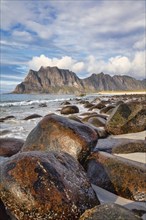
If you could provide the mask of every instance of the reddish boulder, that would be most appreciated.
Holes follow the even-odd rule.
[[[21,149],[24,143],[25,142],[21,139],[13,138],[1,138],[0,141],[0,156],[7,157],[9,157],[19,152]]]
[[[123,138],[114,138],[111,137],[107,138],[98,140],[98,143],[95,149],[97,152],[97,150],[101,151],[105,151],[115,154],[113,153],[120,154],[139,152],[146,152],[146,140],[139,140]]]
[[[116,156],[112,155],[108,153],[102,152],[98,151],[100,152],[95,152],[90,155],[86,162],[85,169],[86,167],[87,173],[88,178],[89,176],[90,182],[107,190],[111,192],[126,198],[128,199],[140,201],[145,201],[146,197],[145,177],[145,167],[138,163]]]
[[[142,220],[142,218],[141,218],[133,212],[124,207],[117,204],[111,203],[107,203],[109,204],[104,204],[97,206],[96,206],[93,208],[85,211],[79,219],[80,220]]]
[[[1,170],[0,189],[0,195],[5,207],[9,209],[10,213],[17,219],[22,220],[33,220],[44,219],[61,220],[59,219],[68,220],[73,220],[78,219],[83,212],[87,209],[91,208],[99,204],[99,202],[90,184],[82,167],[73,157],[66,153],[60,152],[47,152],[34,151],[32,152],[25,152],[15,155],[8,160],[2,164]]]
[[[72,114],[79,113],[79,108],[77,106],[71,105],[69,106],[64,106],[61,110],[61,114],[67,114],[65,115],[69,114]]]
[[[94,129],[93,129],[86,125],[81,123],[74,120],[68,119],[68,118],[53,114],[52,114],[45,116],[38,124],[30,133],[27,138],[22,150],[23,151],[30,151],[37,150],[48,151],[52,150],[59,151],[64,151],[70,154],[77,159],[82,163],[94,148],[96,146],[97,140],[97,134]]]

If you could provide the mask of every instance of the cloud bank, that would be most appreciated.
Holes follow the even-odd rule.
[[[108,0],[84,0],[69,1],[63,0],[59,1],[47,0],[44,1],[40,0],[35,1],[31,0],[27,1],[18,1],[2,0],[0,9],[1,17],[1,58],[2,74],[13,75],[21,75],[25,76],[26,73],[22,72],[22,68],[26,69],[30,68],[38,70],[40,66],[57,66],[61,68],[69,69],[77,73],[79,77],[83,78],[94,72],[96,73],[103,72],[113,75],[116,74],[125,74],[130,75],[136,78],[145,78],[145,58],[146,41],[145,32],[146,24],[145,19],[146,13],[145,0],[126,0],[122,1]],[[9,84],[13,79],[9,77]]]
[[[128,57],[120,55],[118,56],[109,58],[106,62],[104,60],[100,60],[96,59],[97,58],[92,55],[88,56],[85,61],[78,61],[72,58],[73,57],[65,56],[60,58],[50,58],[42,54],[43,55],[33,57],[28,63],[28,65],[30,69],[39,70],[41,66],[47,67],[48,66],[52,66],[50,67],[56,66],[59,68],[64,69],[68,69],[76,73],[80,76],[81,75],[85,77],[88,76],[93,73],[98,73],[102,72],[113,75],[130,75],[134,77],[140,76],[138,77],[140,78],[144,78],[145,74],[145,51],[138,51],[140,52],[136,52],[133,58],[134,59],[129,59]]]

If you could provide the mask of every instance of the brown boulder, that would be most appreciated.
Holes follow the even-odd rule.
[[[0,191],[0,195],[3,202],[13,216],[20,220],[33,220],[44,219],[61,220],[59,219],[68,220],[73,220],[78,219],[81,214],[87,209],[91,208],[99,204],[99,202],[90,184],[82,167],[73,157],[66,153],[60,152],[50,152],[46,153],[38,151],[32,152],[24,152],[16,155],[12,157],[8,161],[3,163],[1,168]]]
[[[115,107],[115,105],[109,105],[105,107],[100,110],[100,113],[104,113],[105,114],[110,110],[112,109],[112,111]]]
[[[140,132],[146,130],[146,109],[141,109],[138,113],[131,118],[129,120],[123,127],[123,131],[127,133],[131,133]]]
[[[48,151],[52,150],[59,151],[64,151],[70,154],[77,159],[82,163],[85,159],[95,147],[97,142],[97,134],[93,129],[86,125],[76,121],[58,115],[52,114],[45,116],[38,124],[30,133],[27,138],[22,150],[23,151],[28,151],[37,150]]]
[[[15,116],[5,116],[7,117],[0,118],[0,122],[4,122],[5,120],[14,119],[15,119]]]
[[[117,204],[111,203],[107,203],[109,204],[104,204],[97,206],[96,206],[93,208],[85,211],[79,219],[80,220],[142,220],[142,218],[126,208]]]
[[[82,116],[86,116],[81,120],[84,122],[88,122],[89,119],[93,117],[99,117],[104,119],[105,121],[107,119],[107,115],[101,114],[95,113],[97,112],[93,112],[91,113],[83,115],[85,114],[80,115]]]
[[[120,134],[129,133],[138,132],[142,131],[146,129],[146,110],[144,106],[139,104],[140,105],[135,105],[132,103],[128,103],[130,104],[121,104],[116,107],[112,112],[112,113],[109,117],[106,123],[106,127],[107,131],[111,134]]]
[[[95,150],[107,151],[107,152],[119,154],[124,153],[124,154],[127,153],[142,152],[146,152],[146,141],[144,140],[127,139],[125,138],[116,138],[108,137],[110,138],[102,139],[98,140],[98,143]]]
[[[68,105],[72,104],[68,101],[65,101],[60,104],[62,105]]]
[[[131,153],[140,152],[145,152],[146,154],[146,140],[129,140],[128,138],[127,142],[124,143],[122,140],[122,143],[118,145],[113,147],[112,149],[112,153],[119,154]]]
[[[43,117],[42,116],[37,114],[33,114],[31,115],[30,115],[24,118],[23,120],[27,120],[37,118]]]
[[[64,106],[61,110],[61,114],[72,114],[79,113],[79,108],[77,106],[71,105],[69,106]]]
[[[97,109],[101,109],[105,107],[106,106],[104,101],[102,101],[92,107],[88,109],[90,110]]]
[[[90,108],[94,106],[95,105],[89,102],[84,104],[84,108]]]
[[[81,120],[81,118],[75,115],[70,115],[68,118],[75,121],[82,123],[83,123]]]
[[[105,119],[100,117],[94,116],[95,117],[90,117],[88,121],[88,123],[89,123],[95,126],[96,127],[104,127],[105,126],[106,120]]]
[[[95,152],[91,154],[91,156],[87,159],[85,167],[86,167],[87,173],[88,178],[89,176],[90,182],[107,190],[111,192],[126,198],[128,199],[140,201],[145,201],[146,197],[145,178],[145,168],[141,164],[107,153],[98,151],[100,152]]]
[[[21,149],[24,143],[25,142],[21,139],[13,138],[0,138],[0,156],[7,157],[9,157],[19,152]]]

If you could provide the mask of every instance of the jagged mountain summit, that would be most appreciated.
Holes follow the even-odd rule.
[[[117,75],[113,76],[113,77],[107,74],[102,73],[98,74],[93,74],[89,77],[84,79],[80,79],[75,73],[66,69],[60,69],[57,67],[41,67],[38,71],[30,70],[24,81],[17,85],[13,93],[43,93],[66,94],[70,94],[90,92],[95,92],[111,90],[116,91],[123,90],[121,91],[132,90],[141,90],[145,89],[145,84],[143,79],[143,81],[137,80],[136,79],[129,76],[119,76]]]
[[[68,94],[75,93],[75,90],[80,91],[84,91],[85,88],[81,79],[79,79],[75,73],[65,69],[60,69],[57,67],[42,67],[37,71],[30,70],[23,82],[17,85],[14,91],[14,93],[51,93]]]

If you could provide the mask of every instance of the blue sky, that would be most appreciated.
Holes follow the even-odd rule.
[[[61,68],[69,69],[77,73],[80,78],[84,78],[94,73],[98,73],[103,72],[112,75],[129,75],[138,79],[145,79],[145,46],[146,40],[145,36],[146,26],[145,22],[146,10],[145,0],[74,0],[11,0],[1,0],[1,60],[1,91],[6,92],[12,91],[18,83],[22,82],[30,69],[38,70],[42,66],[57,66]]]

